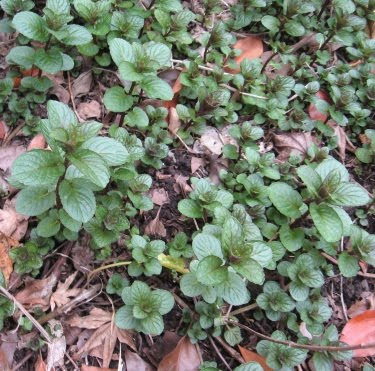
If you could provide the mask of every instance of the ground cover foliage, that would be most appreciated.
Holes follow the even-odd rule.
[[[4,369],[159,370],[330,370],[361,369],[370,371],[375,351],[375,238],[374,234],[375,79],[375,2],[371,0],[204,0],[200,1],[160,0],[49,0],[43,3],[30,0],[1,0],[0,43],[0,188],[1,194],[0,239],[0,363]]]

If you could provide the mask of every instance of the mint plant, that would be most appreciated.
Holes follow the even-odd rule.
[[[115,321],[117,327],[124,329],[133,329],[148,334],[157,335],[161,334],[164,328],[163,317],[161,317],[171,311],[174,305],[174,298],[170,292],[161,289],[151,290],[146,283],[139,281],[134,281],[132,285],[123,289],[122,298],[125,304],[116,312]]]

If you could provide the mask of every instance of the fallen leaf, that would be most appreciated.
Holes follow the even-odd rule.
[[[181,174],[174,174],[175,179],[176,183],[173,187],[176,193],[182,193],[184,196],[188,194],[192,191],[192,189],[188,183],[189,178],[188,176],[184,176]]]
[[[76,296],[83,291],[82,290],[81,288],[75,288],[69,289],[70,286],[74,280],[78,272],[76,271],[66,279],[64,283],[60,282],[58,284],[56,291],[51,295],[50,300],[51,309],[52,311],[56,308],[54,307],[59,307],[64,305],[68,303],[71,299],[71,298]]]
[[[74,98],[82,94],[86,94],[90,92],[91,88],[92,78],[92,71],[91,70],[84,72],[81,74],[73,81],[71,89],[73,98]]]
[[[326,123],[334,130],[334,133],[337,137],[337,144],[339,151],[340,158],[343,162],[344,161],[346,156],[346,150],[347,150],[353,153],[355,152],[356,148],[350,140],[346,133],[345,133],[344,129],[335,122],[331,120]]]
[[[369,291],[365,291],[360,294],[361,299],[357,301],[353,304],[350,307],[347,311],[348,316],[351,318],[355,317],[364,312],[368,310],[375,310],[375,293]]]
[[[327,118],[327,114],[321,112],[317,110],[317,108],[315,104],[311,103],[308,108],[309,117],[313,120],[316,120],[324,122]],[[326,92],[322,91],[318,91],[315,95],[316,97],[320,99],[328,102],[330,101],[330,97],[329,96]]]
[[[34,366],[35,370],[36,371],[46,371],[47,369],[47,367],[41,355],[42,354],[39,354]]]
[[[161,212],[161,207],[160,207],[155,218],[145,227],[145,229],[144,233],[147,235],[151,236],[155,236],[166,237],[166,230],[163,223],[162,222],[159,218],[160,210]]]
[[[83,102],[79,104],[78,103],[77,110],[79,115],[83,120],[87,120],[89,118],[100,118],[101,116],[101,107],[100,103],[94,100],[93,100],[89,102]]]
[[[53,370],[55,366],[60,366],[60,367],[64,365],[64,357],[66,349],[66,343],[65,338],[63,335],[62,337],[58,337],[53,339],[51,344],[48,344],[47,366],[47,371]]]
[[[82,365],[81,367],[81,371],[117,371],[117,369],[109,368],[105,368],[93,366]]]
[[[44,134],[39,133],[32,139],[28,145],[27,149],[28,151],[34,149],[44,149],[46,145],[46,141],[43,135]]]
[[[191,160],[191,173],[194,174],[200,167],[204,168],[206,164],[206,162],[204,158],[192,157]]]
[[[82,272],[86,274],[87,272],[92,270],[93,266],[93,262],[94,254],[92,249],[86,244],[80,245],[81,244],[77,244],[73,247],[71,255],[72,253],[73,264],[75,269]]]
[[[222,152],[222,148],[224,144],[219,135],[219,133],[217,129],[212,127],[207,127],[205,131],[202,135],[199,141],[202,146],[213,154],[220,155]]]
[[[125,351],[125,359],[126,369],[130,371],[132,370],[137,371],[153,371],[154,369],[151,365],[142,359],[138,354],[127,349]]]
[[[10,371],[13,361],[14,354],[17,348],[19,339],[17,334],[10,331],[9,332],[1,334],[1,339],[0,337],[1,342],[0,349],[0,367],[2,371]]]
[[[3,274],[6,282],[8,282],[10,276],[13,271],[13,262],[11,258],[9,256],[9,251],[12,247],[20,245],[18,241],[11,238],[5,236],[4,234],[0,233],[0,270]]]
[[[149,196],[153,202],[154,203],[160,206],[166,203],[168,203],[170,202],[168,194],[165,189],[161,188],[154,188],[149,192]]]
[[[25,235],[27,231],[28,223],[28,217],[18,213],[15,209],[16,198],[11,199],[13,200],[7,199],[0,211],[0,233],[4,234],[5,236],[15,240],[20,241]]]
[[[4,139],[4,138],[6,135],[8,130],[7,126],[4,121],[0,121],[0,140]]]
[[[0,169],[4,171],[5,172],[9,170],[12,165],[13,162],[18,156],[26,151],[26,147],[22,145],[18,145],[12,144],[13,145],[2,147],[0,147]]]
[[[6,354],[3,350],[0,349],[0,366],[2,371],[11,371],[11,370]]]
[[[168,109],[173,107],[174,108],[177,106],[178,102],[179,92],[181,91],[182,87],[182,85],[180,77],[180,71],[177,72],[179,72],[178,76],[174,82],[173,84],[170,82],[169,82],[172,87],[172,92],[173,90],[174,95],[173,99],[169,101],[165,101],[163,102],[163,106]]]
[[[169,131],[173,134],[176,134],[179,129],[181,125],[181,122],[177,113],[177,111],[175,107],[170,107],[169,110],[169,120],[168,127]]]
[[[262,366],[264,371],[272,371],[272,369],[271,368],[267,366],[265,358],[261,356],[255,352],[249,350],[243,347],[239,346],[238,345],[241,354],[245,361],[246,362],[253,362],[251,361],[257,362]]]
[[[263,53],[264,49],[263,45],[263,41],[259,38],[255,36],[247,36],[246,38],[240,39],[234,44],[233,49],[239,49],[243,52],[240,55],[234,58],[235,62],[239,66],[241,62],[245,59],[252,59],[259,58]],[[227,72],[236,73],[241,72],[239,67],[235,69],[226,68]]]
[[[310,132],[297,133],[276,134],[273,135],[273,140],[274,146],[278,153],[277,159],[280,161],[286,161],[290,155],[300,155],[304,158],[310,145],[314,143],[314,139]]]
[[[339,340],[351,346],[358,345],[363,345],[375,342],[375,310],[367,310],[361,314],[350,319],[345,325],[343,329]],[[371,348],[353,350],[354,357],[360,357],[375,356],[375,347]]]
[[[359,138],[362,144],[370,144],[371,142],[371,140],[365,135],[367,134],[359,134]]]
[[[50,297],[52,293],[53,288],[57,282],[57,278],[53,273],[50,276],[40,280],[33,280],[26,283],[25,288],[21,291],[16,294],[15,298],[28,309],[34,306],[40,306],[43,310],[47,310],[50,306]]]
[[[55,85],[55,82],[52,88],[49,93],[51,95],[55,95],[61,103],[68,104],[70,100],[70,95],[67,89],[66,89],[62,86],[56,83]]]
[[[158,366],[157,371],[195,371],[199,369],[200,363],[200,357],[196,348],[190,341],[188,337],[184,335],[178,343],[175,349],[164,357]]]
[[[74,316],[67,321],[68,324],[73,327],[77,327],[85,329],[96,329],[106,323],[111,321],[112,317],[112,314],[103,310],[99,308],[94,308],[90,311],[88,316],[80,317],[77,315]]]

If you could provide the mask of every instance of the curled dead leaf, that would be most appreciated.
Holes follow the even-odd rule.
[[[351,318],[355,317],[364,312],[368,310],[375,310],[375,293],[373,292],[367,291],[363,291],[360,296],[360,300],[357,301],[353,304],[350,307],[347,311],[348,316]]]
[[[159,206],[164,205],[162,204],[168,203],[170,202],[168,193],[167,193],[165,189],[161,188],[154,188],[149,192],[149,196],[153,202],[155,204]]]
[[[245,362],[258,362],[262,367],[264,371],[269,371],[273,370],[271,368],[267,366],[265,358],[261,356],[255,352],[249,350],[243,347],[239,346],[238,345],[241,354]]]
[[[16,198],[11,199],[13,200],[7,199],[2,209],[0,209],[0,232],[6,236],[19,242],[25,235],[27,231],[28,223],[28,217],[18,213],[15,209]]]
[[[87,120],[89,118],[100,118],[101,116],[101,107],[100,103],[94,100],[93,100],[89,102],[83,102],[77,105],[77,111],[79,115],[83,120]]]
[[[343,329],[339,340],[351,346],[358,345],[363,345],[375,342],[375,310],[367,310],[361,314],[350,319],[346,324]],[[371,348],[353,350],[354,357],[360,357],[375,356],[375,347]]]
[[[191,160],[191,173],[194,174],[200,167],[204,168],[206,164],[206,162],[204,158],[192,157]]]
[[[82,365],[81,367],[81,371],[118,371],[118,369],[109,368],[105,367],[106,368],[101,367],[91,366],[86,365]]]
[[[153,371],[154,369],[151,365],[142,359],[138,354],[127,349],[125,351],[125,362],[127,370],[148,371]]]
[[[176,134],[179,129],[181,125],[181,122],[177,113],[177,111],[175,107],[170,107],[169,110],[169,120],[168,127],[169,131],[173,134]]]
[[[75,288],[69,289],[69,288],[76,276],[78,272],[76,271],[66,279],[64,283],[60,282],[58,284],[56,291],[51,295],[50,300],[51,310],[55,310],[55,307],[59,307],[64,305],[68,303],[71,299],[71,298],[76,296],[83,291],[82,290],[81,288]]]
[[[28,145],[27,149],[28,151],[34,149],[44,149],[46,145],[46,141],[43,135],[44,134],[38,133],[30,142]]]
[[[302,133],[292,133],[278,134],[274,134],[272,138],[273,139],[274,147],[278,153],[277,159],[282,162],[287,160],[290,155],[299,155],[304,158],[310,145],[316,142],[316,139],[312,136],[310,132],[304,132]]]
[[[0,169],[4,171],[4,172],[8,171],[11,167],[14,160],[20,155],[26,151],[26,150],[25,146],[12,144],[13,145],[1,147],[0,150]]]
[[[263,45],[263,41],[258,37],[254,36],[247,36],[246,38],[240,39],[234,44],[233,49],[239,49],[243,52],[238,56],[235,59],[236,64],[239,66],[241,62],[245,59],[252,59],[259,58],[263,53],[264,49]],[[227,67],[226,71],[233,73],[237,73],[240,71],[240,67],[234,70]]]
[[[309,117],[313,120],[316,120],[324,122],[327,118],[327,114],[323,113],[319,111],[318,110],[315,104],[311,103],[308,108]],[[318,91],[315,95],[316,97],[320,99],[328,102],[330,101],[330,97],[329,96],[326,92],[322,91]]]
[[[112,317],[112,314],[103,310],[99,308],[93,308],[89,313],[89,315],[82,317],[75,315],[66,322],[73,327],[77,327],[85,329],[96,329],[106,323],[111,321]]]
[[[4,139],[4,137],[6,136],[8,129],[7,131],[7,127],[4,121],[0,121],[0,140]]]
[[[144,232],[146,235],[155,236],[166,237],[166,230],[163,223],[159,218],[161,207],[160,207],[155,218],[147,225]]]
[[[347,150],[353,153],[355,152],[356,148],[350,140],[346,133],[345,133],[344,129],[335,122],[331,120],[326,123],[334,130],[334,133],[337,137],[337,144],[339,151],[339,155],[341,160],[344,161],[346,156],[346,150]]]
[[[86,94],[90,92],[92,81],[92,72],[93,71],[89,70],[87,71],[82,73],[73,81],[71,90],[73,98],[74,98],[82,94]]]
[[[60,367],[64,365],[64,359],[66,348],[66,344],[65,337],[64,336],[60,337],[54,338],[51,344],[48,344],[47,368],[47,371],[54,369],[55,369],[55,366],[60,366]]]
[[[9,280],[10,275],[13,271],[13,262],[11,258],[9,256],[9,251],[11,248],[19,245],[19,242],[17,240],[10,238],[6,236],[2,233],[0,231],[0,270],[3,274],[6,282],[10,281]]]
[[[178,343],[175,349],[164,357],[158,366],[157,371],[196,371],[199,369],[200,361],[200,356],[196,347],[192,344],[187,336],[184,336]]]

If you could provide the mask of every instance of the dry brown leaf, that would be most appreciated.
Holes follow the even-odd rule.
[[[360,294],[361,299],[357,301],[352,305],[350,307],[347,311],[348,317],[352,318],[368,310],[374,310],[375,308],[375,293],[373,292],[365,291]]]
[[[4,139],[4,138],[6,135],[8,131],[8,128],[4,121],[0,121],[0,140]]]
[[[10,365],[7,358],[6,353],[2,350],[0,348],[0,369],[3,371],[11,371]]]
[[[0,209],[0,233],[1,233],[10,238],[19,241],[24,237],[27,231],[28,223],[28,217],[20,214],[15,210],[15,206],[16,198],[11,199],[13,200],[7,199],[2,209]]]
[[[5,172],[9,170],[12,165],[13,161],[20,155],[26,151],[26,147],[22,145],[17,145],[13,144],[13,145],[2,147],[0,147],[0,169],[4,171]]]
[[[38,133],[30,142],[28,145],[27,149],[28,151],[34,149],[44,149],[46,145],[46,141],[43,135],[44,134]]]
[[[154,188],[149,192],[149,196],[153,202],[154,203],[159,206],[164,205],[162,204],[168,203],[170,202],[168,193],[167,193],[165,189],[161,188]]]
[[[327,114],[321,112],[317,110],[317,108],[312,102],[309,106],[308,110],[309,116],[312,120],[316,120],[324,122],[327,118]],[[326,92],[322,91],[318,91],[315,95],[316,97],[320,99],[328,102],[330,101],[330,97],[329,96]]]
[[[169,110],[169,120],[168,127],[169,131],[173,134],[176,134],[179,129],[181,126],[181,122],[178,115],[177,111],[175,107],[170,107]]]
[[[188,183],[189,178],[188,176],[184,176],[181,174],[174,174],[176,184],[174,184],[174,189],[176,193],[181,193],[181,191],[183,195],[189,194],[192,190],[192,189]]]
[[[93,266],[93,262],[94,254],[92,249],[86,244],[81,245],[77,244],[73,247],[71,255],[72,253],[73,264],[75,269],[84,273],[88,273],[88,271],[92,270]]]
[[[87,120],[89,118],[100,118],[101,116],[101,107],[100,103],[94,100],[93,100],[89,102],[83,102],[77,105],[77,111],[79,115],[83,120]]]
[[[91,91],[90,90],[92,81],[92,71],[90,70],[81,74],[73,81],[71,89],[73,97],[74,98],[82,94],[86,94]]]
[[[262,55],[264,50],[262,41],[260,38],[253,36],[247,36],[246,38],[240,39],[234,44],[233,49],[239,49],[243,52],[234,59],[237,65],[239,66],[241,62],[245,59],[253,59],[258,58]],[[227,72],[236,73],[240,71],[240,68],[235,69],[235,70],[227,68]]]
[[[125,359],[126,369],[130,371],[132,370],[137,371],[153,371],[154,369],[151,365],[142,359],[138,354],[127,349],[125,351]]]
[[[144,233],[147,235],[151,236],[155,236],[166,237],[166,230],[163,223],[162,222],[159,218],[161,207],[160,207],[155,218],[145,227],[145,229]]]
[[[74,316],[67,321],[68,324],[73,327],[77,327],[85,329],[96,329],[106,323],[111,321],[112,317],[112,314],[103,310],[99,308],[93,308],[90,312],[88,316],[80,317],[77,315]]]
[[[299,155],[305,157],[309,146],[314,143],[314,139],[309,131],[302,133],[296,133],[274,134],[273,137],[273,141],[275,149],[279,152],[277,157],[279,161],[286,161],[290,155]]]
[[[9,251],[12,247],[19,246],[19,242],[17,240],[10,238],[6,236],[0,232],[0,269],[2,272],[7,283],[9,280],[10,275],[13,271],[13,262],[9,256]]]
[[[50,95],[55,95],[61,103],[68,104],[70,100],[70,95],[67,89],[66,89],[62,86],[56,83],[55,82],[50,92]]]
[[[18,346],[18,343],[19,339],[17,334],[9,331],[9,332],[1,334],[0,343],[1,343],[0,348],[0,369],[3,371],[10,371],[13,361],[14,354]]]
[[[158,367],[157,371],[195,371],[199,369],[200,363],[200,357],[196,348],[190,341],[188,337],[184,336],[178,343],[175,349],[164,357],[160,363]]]
[[[339,151],[340,158],[343,162],[344,161],[346,156],[346,150],[350,151],[351,153],[355,152],[356,148],[350,140],[342,127],[340,126],[335,122],[331,120],[326,123],[334,130],[334,133],[337,137],[337,144]]]
[[[174,95],[173,99],[170,101],[165,101],[163,102],[163,106],[168,109],[174,107],[176,107],[178,103],[179,92],[181,91],[182,87],[182,85],[180,77],[180,71],[178,71],[178,76],[172,85],[172,82],[169,82],[172,87],[172,92],[173,90]]]
[[[59,307],[64,305],[68,303],[71,299],[71,298],[76,296],[83,291],[82,290],[81,288],[77,288],[69,289],[70,286],[74,280],[78,272],[75,272],[67,278],[64,283],[60,282],[58,284],[56,291],[51,295],[50,300],[51,310],[55,310],[55,307]]]
[[[41,355],[42,354],[39,354],[37,359],[35,365],[34,364],[35,371],[46,371],[47,369],[47,367]]]
[[[16,294],[15,298],[28,309],[34,306],[40,306],[43,310],[47,310],[50,306],[50,297],[52,293],[53,288],[57,282],[57,278],[53,273],[50,276],[40,280],[33,280],[27,283],[26,284],[24,289]]]
[[[261,356],[255,352],[249,350],[240,346],[238,346],[241,354],[245,361],[246,362],[250,362],[252,361],[257,362],[262,366],[264,371],[269,371],[273,370],[271,368],[267,366],[265,358]]]
[[[64,365],[64,357],[66,349],[66,344],[65,337],[63,336],[61,337],[54,338],[51,344],[48,344],[47,366],[47,371],[53,370],[55,366],[60,366],[60,367]]]
[[[191,173],[194,174],[200,167],[204,168],[206,166],[206,162],[204,158],[192,157],[191,160]]]
[[[93,366],[82,365],[81,367],[81,371],[117,371],[117,369],[109,368],[105,368]]]
[[[375,342],[375,310],[367,310],[361,314],[349,320],[345,325],[343,329],[339,340],[351,346],[368,344]],[[375,356],[375,347],[371,348],[353,350],[354,357],[360,357]]]

